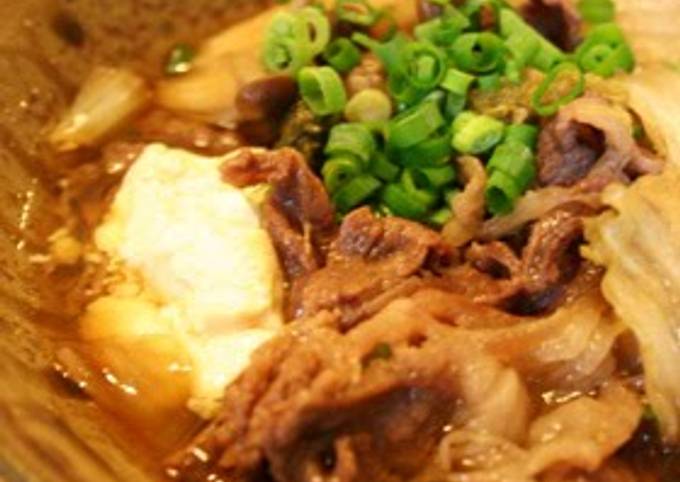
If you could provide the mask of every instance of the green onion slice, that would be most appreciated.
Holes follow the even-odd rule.
[[[592,72],[603,77],[610,77],[619,71],[632,71],[635,65],[634,55],[620,28],[615,23],[604,23],[592,29],[588,34],[583,42],[577,49],[575,54],[580,67],[587,72]]]
[[[330,23],[327,17],[320,9],[313,7],[304,7],[296,13],[304,24],[304,33],[312,55],[315,56],[323,52],[330,40],[331,36]]]
[[[416,168],[429,167],[436,167],[446,163],[450,160],[452,152],[451,143],[451,137],[449,133],[430,138],[416,145],[404,150],[398,151],[396,156],[400,164],[406,167]]]
[[[499,143],[503,139],[505,125],[500,121],[486,115],[479,115],[469,111],[461,113],[453,122],[452,131],[452,146],[459,152],[465,154],[480,154],[489,150]]]
[[[362,173],[362,165],[360,161],[347,155],[346,157],[335,158],[328,161],[324,164],[321,173],[326,187],[329,193],[333,194],[343,185],[353,178]]]
[[[438,190],[452,183],[456,180],[456,169],[450,164],[439,167],[432,167],[422,168],[418,170],[419,174],[423,177],[428,186],[433,189]]]
[[[444,125],[444,120],[438,106],[435,102],[423,102],[417,106],[401,114],[390,121],[387,126],[386,131],[387,142],[390,147],[399,150],[405,149],[418,144],[426,140]]]
[[[387,94],[377,89],[367,89],[359,92],[350,99],[345,109],[345,117],[351,122],[384,122],[390,119],[393,109],[391,100]]]
[[[447,224],[453,217],[453,213],[451,209],[447,207],[445,207],[436,211],[428,216],[426,220],[427,223],[436,228],[440,228]]]
[[[194,48],[187,44],[177,44],[171,51],[169,55],[165,70],[166,75],[178,75],[186,73],[190,70],[192,61],[195,55]]]
[[[503,61],[505,51],[505,47],[501,38],[494,34],[489,32],[482,32],[478,33],[467,33],[460,36],[454,43],[451,48],[451,53],[456,63],[460,69],[467,72],[480,73],[487,73],[499,69]]]
[[[585,79],[583,73],[577,65],[571,62],[564,62],[553,68],[535,90],[532,96],[532,106],[537,113],[542,116],[550,116],[555,114],[563,106],[569,103],[582,95],[585,89]],[[550,100],[546,103],[544,98],[548,95],[555,100]],[[565,89],[565,82],[567,85]]]
[[[370,171],[374,176],[386,182],[393,182],[399,177],[400,171],[400,167],[390,162],[385,154],[381,152],[376,153],[371,162]]]
[[[366,201],[379,190],[382,184],[379,180],[369,175],[363,174],[352,179],[337,190],[331,199],[340,213],[348,213],[353,209]]]
[[[577,7],[583,19],[591,23],[599,23],[614,21],[615,11],[616,9],[613,0],[579,0]]]
[[[324,58],[328,64],[340,73],[344,73],[350,71],[360,63],[361,59],[361,53],[357,47],[347,38],[339,38],[327,46],[324,52]]]
[[[521,191],[515,182],[515,180],[499,170],[493,172],[487,182],[485,190],[485,195],[488,211],[496,216],[509,214],[514,208],[516,202],[521,195]]]
[[[426,42],[410,42],[406,47],[402,53],[402,65],[404,66],[406,77],[415,88],[424,91],[428,91],[436,87],[442,80],[447,70],[446,59],[444,54],[437,48],[431,44]]]
[[[387,211],[393,215],[415,220],[423,220],[429,211],[429,207],[420,200],[413,196],[400,184],[389,184],[383,189],[381,197],[382,202],[387,209]]]
[[[331,157],[349,155],[362,161],[365,166],[367,166],[374,154],[377,148],[375,139],[369,127],[364,124],[354,123],[343,123],[335,126],[331,129],[325,150],[325,154]]]
[[[487,170],[492,173],[497,170],[502,172],[514,180],[515,184],[520,191],[524,191],[534,180],[536,175],[536,167],[533,153],[530,148],[522,143],[515,141],[507,141],[497,147],[487,165]]]
[[[536,146],[539,130],[537,126],[521,123],[523,124],[514,124],[507,126],[505,136],[505,142],[520,142],[533,150]]]
[[[430,186],[427,178],[419,171],[412,169],[405,169],[402,174],[401,179],[401,184],[404,189],[410,196],[429,209],[435,206],[438,200],[438,195],[435,189]]]
[[[325,66],[323,67],[306,67],[301,70],[298,76],[298,82],[302,98],[314,114],[322,116],[339,113],[343,111],[347,102],[346,92],[341,78],[333,68]]]
[[[339,20],[361,26],[365,27],[369,27],[375,24],[379,18],[379,13],[367,0],[336,0],[336,14]]]

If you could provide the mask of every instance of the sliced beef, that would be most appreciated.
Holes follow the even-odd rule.
[[[335,231],[334,211],[322,182],[315,176],[300,153],[289,148],[273,151],[258,149],[241,149],[225,162],[222,168],[222,173],[224,180],[239,187],[265,183],[271,184],[272,192],[262,208],[264,223],[270,234],[289,281],[318,270],[324,264],[324,250]]]
[[[207,473],[219,480],[254,481],[266,471],[276,482],[393,482],[417,480],[442,480],[444,474],[437,472],[436,450],[448,424],[464,424],[467,418],[477,417],[480,424],[489,420],[484,411],[491,407],[486,404],[495,380],[505,380],[506,371],[474,345],[461,342],[450,327],[435,320],[409,299],[392,304],[377,316],[344,335],[324,326],[326,320],[309,320],[291,325],[285,334],[258,352],[247,372],[227,390],[222,414],[187,449],[171,460],[172,473],[180,480],[197,481]]]
[[[570,51],[576,47],[582,37],[580,36],[582,24],[580,16],[570,0],[531,0],[524,7],[521,12],[524,18],[545,37],[561,48]]]
[[[584,97],[573,102],[561,110],[558,115],[544,127],[539,138],[538,155],[538,181],[543,186],[568,186],[582,192],[599,191],[612,182],[629,182],[631,175],[651,174],[659,172],[663,164],[651,153],[638,146],[633,138],[630,114],[598,97]]]
[[[164,110],[153,110],[138,120],[134,126],[135,136],[144,142],[161,142],[170,146],[214,156],[226,154],[243,145],[243,140],[235,131],[214,126],[200,121],[179,116]]]
[[[602,133],[590,126],[573,122],[560,122],[556,120],[547,125],[541,133],[538,151],[539,168],[538,173],[539,182],[543,185],[549,185],[570,186],[585,178],[604,152],[604,139]]]
[[[339,235],[329,248],[326,267],[296,280],[292,287],[290,304],[293,316],[297,318],[310,316],[322,310],[330,310],[340,314],[342,326],[346,328],[398,296],[404,296],[422,284],[413,279],[425,268],[431,268],[440,263],[446,263],[450,253],[439,234],[416,223],[398,218],[377,218],[369,208],[362,208],[350,214],[342,224]]]
[[[594,214],[593,210],[582,203],[563,206],[550,212],[542,217],[529,228],[527,240],[521,248],[521,253],[516,253],[506,242],[494,241],[483,244],[475,243],[468,248],[465,255],[467,263],[453,269],[449,274],[449,290],[465,294],[475,302],[504,308],[522,314],[534,314],[550,311],[556,308],[566,292],[568,285],[579,269],[581,261],[577,248],[583,232],[583,216]]]

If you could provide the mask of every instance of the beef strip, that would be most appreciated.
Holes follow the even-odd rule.
[[[538,181],[541,186],[567,186],[581,192],[596,192],[613,182],[630,182],[630,175],[636,175],[658,173],[664,164],[651,153],[638,146],[633,138],[630,114],[598,97],[585,97],[577,100],[562,109],[555,118],[547,123],[540,134],[538,149]]]
[[[301,154],[289,147],[274,151],[259,149],[241,149],[227,159],[221,169],[224,180],[238,187],[267,183],[271,185],[273,191],[262,207],[263,222],[271,236],[287,277],[291,282],[299,277],[315,271],[323,266],[325,248],[335,231],[334,212],[327,193],[322,183],[310,169]]]
[[[521,11],[523,17],[544,36],[561,48],[571,52],[580,42],[581,36],[580,36],[582,24],[580,16],[570,0],[531,0]]]
[[[297,279],[292,286],[290,303],[293,316],[297,318],[310,316],[322,310],[330,310],[340,313],[342,326],[346,329],[373,311],[379,309],[395,297],[406,295],[421,284],[412,279],[424,268],[447,262],[450,253],[439,234],[416,223],[398,218],[378,218],[366,207],[355,211],[345,218],[337,238],[331,245],[324,268]],[[380,301],[371,305],[369,310],[367,304],[371,300]]]
[[[144,142],[161,142],[173,147],[181,148],[202,154],[214,156],[226,154],[243,145],[243,141],[235,131],[218,127],[196,120],[179,116],[163,110],[153,110],[142,117],[134,124],[135,136]]]
[[[549,123],[542,131],[538,148],[538,178],[540,183],[545,186],[550,185],[570,186],[586,177],[604,151],[604,139],[602,133],[590,126],[574,122],[562,123],[554,121]]]
[[[475,243],[468,248],[465,255],[467,263],[453,269],[449,274],[449,289],[466,295],[475,302],[503,308],[523,314],[535,314],[555,309],[563,298],[568,284],[578,271],[581,261],[576,248],[583,232],[582,216],[594,214],[586,205],[574,204],[561,207],[546,214],[530,227],[527,241],[521,250],[521,256],[514,252],[508,244],[498,241],[481,244]]]
[[[373,319],[344,335],[329,327],[326,315],[291,324],[286,333],[257,352],[249,369],[238,381],[227,389],[223,411],[195,440],[189,448],[171,459],[171,474],[184,481],[203,481],[206,474],[213,474],[213,480],[255,481],[267,472],[277,482],[393,482],[419,480],[436,480],[436,447],[445,432],[443,428],[451,423],[464,423],[464,419],[453,420],[454,413],[470,402],[463,386],[477,386],[463,377],[476,377],[483,352],[455,337],[450,327],[437,321],[410,299],[392,304]]]

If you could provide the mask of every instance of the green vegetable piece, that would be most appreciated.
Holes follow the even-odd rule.
[[[483,32],[479,33],[466,33],[457,38],[451,48],[451,54],[457,66],[463,71],[477,73],[490,73],[500,68],[502,64],[505,51],[505,47],[501,38],[494,34],[489,32]]]
[[[349,212],[353,209],[364,203],[379,190],[382,184],[379,180],[372,176],[364,174],[356,177],[352,179],[339,188],[332,197],[333,202],[340,213],[345,214]]]
[[[361,162],[354,158],[348,156],[329,160],[323,165],[321,173],[326,187],[329,193],[333,194],[343,185],[353,178],[361,174],[363,168]]]
[[[342,80],[336,71],[330,67],[305,67],[300,72],[298,76],[298,84],[302,98],[314,114],[321,116],[336,114],[343,111],[347,102],[347,98],[345,88]]]
[[[326,147],[324,151],[327,156],[332,157],[340,157],[348,155],[360,160],[367,167],[371,159],[376,151],[377,147],[375,139],[369,127],[364,124],[354,123],[343,123],[335,126],[331,129]]]
[[[532,106],[537,113],[542,116],[551,116],[558,112],[561,107],[569,103],[582,95],[585,89],[585,79],[583,73],[576,64],[569,62],[564,62],[553,68],[535,90],[532,96]],[[548,93],[554,98],[554,93],[550,91],[566,76],[572,76],[571,88],[566,93],[547,103],[544,103],[544,98]]]
[[[324,52],[324,58],[328,64],[340,73],[345,73],[350,71],[360,63],[361,59],[361,53],[357,47],[347,38],[339,38],[328,45]]]
[[[486,115],[479,115],[469,111],[465,111],[454,120],[452,128],[452,146],[459,152],[465,154],[481,154],[488,151],[500,142],[503,138],[505,125],[500,121]]]
[[[425,141],[444,125],[445,121],[436,103],[434,102],[423,102],[417,106],[401,114],[390,121],[387,126],[386,131],[386,135],[388,146],[393,149],[400,150],[406,149]]]
[[[190,45],[181,43],[175,46],[171,51],[168,58],[165,69],[165,73],[172,76],[187,73],[191,68],[193,59],[195,55],[195,51]]]

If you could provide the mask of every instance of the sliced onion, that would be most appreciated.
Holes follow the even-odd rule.
[[[124,69],[97,67],[87,78],[73,104],[49,136],[49,141],[58,151],[70,151],[81,147],[97,145],[100,141],[113,133],[128,121],[146,105],[150,97],[145,81],[134,73]]]

